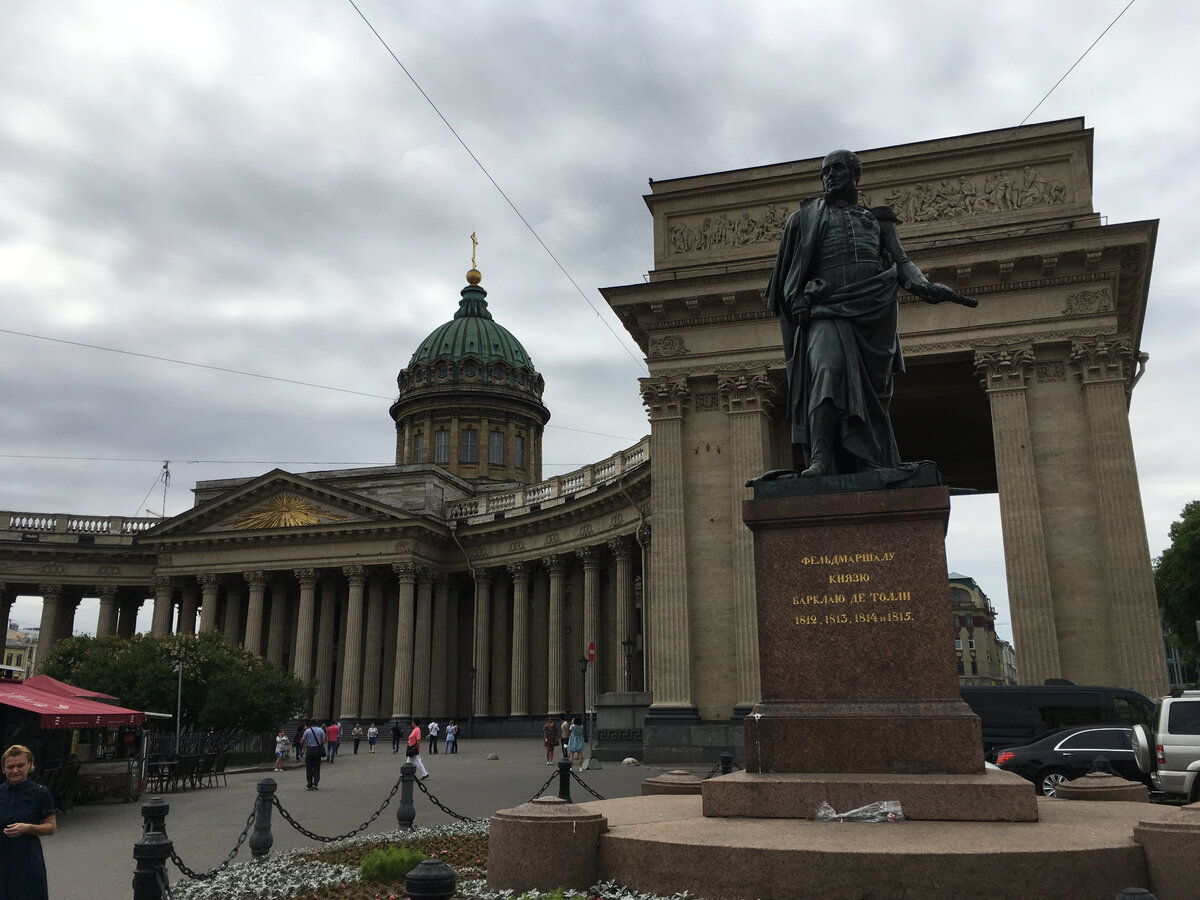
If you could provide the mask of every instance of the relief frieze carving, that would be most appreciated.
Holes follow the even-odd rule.
[[[709,412],[718,410],[719,406],[718,395],[716,392],[695,393],[695,408],[697,412]]]
[[[1065,363],[1061,361],[1050,361],[1036,364],[1035,368],[1036,378],[1039,383],[1051,383],[1062,382],[1066,380],[1066,372]]]
[[[1036,166],[1027,165],[1019,169],[1004,169],[973,175],[895,186],[887,189],[882,201],[895,211],[903,224],[924,223],[969,216],[1006,212],[1067,203],[1070,194],[1066,182],[1054,176],[1057,168],[1067,169],[1067,164],[1061,162],[1045,173]],[[744,211],[734,219],[726,212],[671,223],[668,232],[669,252],[674,255],[779,241],[789,208],[772,202],[757,212]],[[859,191],[858,202],[867,207],[874,205],[871,194]]]
[[[1107,288],[1091,290],[1085,290],[1068,296],[1064,307],[1062,311],[1063,315],[1087,315],[1114,311],[1114,305],[1111,291]]]
[[[682,338],[677,335],[668,335],[652,339],[649,346],[649,358],[653,359],[679,357],[687,354],[688,350]]]
[[[232,526],[240,530],[246,530],[315,525],[327,522],[339,522],[347,520],[347,516],[329,513],[310,503],[298,495],[288,492],[284,492],[222,524]]]

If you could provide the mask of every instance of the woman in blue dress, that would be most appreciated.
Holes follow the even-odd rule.
[[[567,749],[572,765],[578,762],[578,770],[582,771],[583,764],[584,736],[584,727],[581,717],[577,715],[573,717],[569,732]]]
[[[29,780],[34,764],[32,751],[22,745],[12,745],[0,758],[6,779],[0,786],[0,826],[4,830],[0,841],[0,896],[8,900],[48,900],[48,886],[45,865],[39,838],[55,834],[56,822],[53,799],[46,787]]]

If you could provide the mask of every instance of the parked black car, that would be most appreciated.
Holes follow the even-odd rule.
[[[1113,775],[1149,785],[1149,776],[1142,772],[1136,761],[1133,730],[1129,727],[1110,726],[1106,727],[1079,727],[1063,730],[1030,744],[1001,750],[997,755],[997,765],[1002,769],[1013,772],[1031,781],[1042,795],[1054,797],[1059,783],[1085,775],[1097,768],[1097,761],[1103,757]]]

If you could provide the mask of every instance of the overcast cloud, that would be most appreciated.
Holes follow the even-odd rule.
[[[165,509],[158,473],[169,459],[168,516],[185,510],[197,479],[393,462],[394,434],[387,411],[397,375],[422,337],[454,313],[477,231],[479,265],[495,318],[521,339],[547,384],[546,476],[568,471],[629,446],[649,430],[637,389],[641,357],[596,288],[638,282],[652,265],[647,181],[820,156],[834,147],[866,149],[1017,125],[1124,7],[1126,0],[969,4],[926,2],[654,2],[426,3],[359,0],[360,9],[587,296],[586,303],[346,0],[146,2],[9,0],[0,45],[0,329],[342,388],[333,392],[0,333],[0,509],[132,516]],[[1152,552],[1158,555],[1183,504],[1200,496],[1194,366],[1200,272],[1196,243],[1198,88],[1191,61],[1200,32],[1200,4],[1139,0],[1037,111],[1032,122],[1082,116],[1095,131],[1094,204],[1110,222],[1161,219],[1142,349],[1152,356],[1130,409]],[[997,604],[1010,634],[997,503],[994,496],[955,500],[948,551],[950,569],[973,576]],[[38,602],[21,600],[12,617],[36,625]]]

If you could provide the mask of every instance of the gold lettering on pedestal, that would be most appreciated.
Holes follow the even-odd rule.
[[[874,590],[849,593],[799,593],[792,596],[790,605],[807,609],[793,611],[793,621],[796,626],[865,626],[914,622],[914,614],[911,609],[903,609],[913,602],[912,592],[907,590]],[[887,572],[878,570],[878,564],[887,564],[896,561],[896,555],[893,551],[870,550],[853,553],[826,553],[801,556],[800,563],[806,566],[827,566],[832,567],[877,565],[873,571],[833,572],[826,574],[827,585],[865,585],[887,580]],[[827,607],[819,612],[812,607]],[[851,611],[848,607],[859,607]]]

